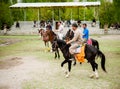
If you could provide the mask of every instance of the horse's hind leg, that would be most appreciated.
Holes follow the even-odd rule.
[[[95,72],[95,68],[94,63],[93,61],[90,61],[90,63],[92,67],[93,72],[94,72]],[[90,76],[90,78],[93,78],[95,75],[96,74],[92,73]]]
[[[97,79],[99,78],[98,69],[98,65],[95,61],[95,66],[96,70],[95,71],[95,75]]]
[[[90,61],[91,67],[92,65],[93,72],[94,73],[89,76],[92,78],[95,76],[97,79],[99,77],[97,69],[98,69],[98,65],[99,64],[95,63],[95,61]]]

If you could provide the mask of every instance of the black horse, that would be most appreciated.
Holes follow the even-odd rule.
[[[98,65],[95,61],[95,57],[98,56],[101,58],[101,65],[102,69],[106,72],[105,65],[105,55],[98,49],[97,49],[94,47],[90,45],[86,44],[85,47],[85,52],[84,50],[85,54],[85,59],[87,59],[90,63],[92,67],[94,74],[93,74],[89,77],[94,77],[94,75],[97,79],[99,76],[97,71],[98,69]],[[70,71],[66,72],[66,77],[69,77],[69,72],[70,74],[72,61],[71,59],[74,57],[69,53],[69,48],[71,45],[70,44],[66,44],[66,42],[62,40],[58,39],[55,39],[53,43],[52,44],[52,48],[54,52],[57,48],[61,48],[60,49],[63,54],[63,56],[65,59],[61,64],[61,66],[62,68],[65,63],[68,63],[68,70]]]
[[[64,38],[67,42],[68,41],[71,40],[74,36],[74,32],[70,29],[69,29],[66,34]],[[99,49],[99,44],[97,40],[91,38],[92,44],[95,48]]]

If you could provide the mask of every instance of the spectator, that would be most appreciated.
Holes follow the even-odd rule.
[[[4,31],[4,35],[8,34],[7,33],[7,24],[4,24],[4,29],[3,27]]]
[[[33,27],[36,27],[36,21],[34,19],[34,23]]]
[[[16,28],[20,28],[20,25],[18,21],[16,23]]]
[[[96,25],[96,21],[95,17],[92,21],[92,27],[95,27]]]

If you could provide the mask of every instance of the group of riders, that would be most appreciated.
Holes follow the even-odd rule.
[[[87,25],[85,22],[82,26],[84,30],[83,29],[83,33],[78,27],[78,24],[74,22],[73,24],[72,22],[72,26],[71,30],[73,31],[74,35],[74,37],[70,40],[67,42],[65,43],[70,44],[71,44],[71,48],[70,46],[69,51],[71,54],[75,54],[76,53],[75,50],[77,47],[81,47],[85,42],[86,44],[89,38],[89,30],[87,29]],[[64,27],[61,22],[57,22],[59,23],[56,25],[58,25],[58,29],[54,31],[58,36],[60,40],[61,39],[62,41],[63,37],[63,33]]]
[[[89,39],[89,31],[87,27],[87,24],[86,23],[82,24],[83,30],[83,32],[80,30],[78,24],[76,22],[72,23],[71,28],[67,33],[70,33],[67,35],[66,33],[65,40],[64,42],[64,34],[63,36],[64,31],[64,27],[62,23],[60,22],[57,23],[58,28],[57,29],[52,31],[53,30],[49,28],[49,26],[46,27],[46,30],[45,34],[43,29],[40,30],[40,32],[43,31],[43,40],[45,43],[49,41],[51,42],[52,46],[52,50],[55,51],[55,59],[56,57],[56,51],[58,54],[58,59],[60,56],[59,57],[59,52],[58,48],[60,49],[63,54],[63,56],[65,60],[61,63],[61,66],[62,68],[65,63],[68,63],[68,71],[70,72],[67,72],[66,77],[68,77],[71,70],[71,64],[73,60],[75,65],[76,64],[76,60],[83,59],[87,59],[88,61],[88,63],[90,63],[92,67],[93,71],[93,74],[89,77],[93,77],[95,74],[96,78],[100,77],[98,75],[97,69],[98,71],[98,65],[95,61],[95,58],[99,56],[101,59],[101,65],[102,69],[106,72],[105,65],[105,55],[99,50],[99,46],[98,41],[94,40],[95,39]],[[70,39],[71,31],[73,34],[73,35]],[[66,37],[70,38],[68,41],[66,38]],[[80,60],[79,62],[81,63],[84,62]],[[89,44],[89,41],[91,40],[91,44]],[[80,49],[79,51],[75,51],[78,49]],[[97,49],[96,47],[97,45]],[[48,29],[50,30],[47,30]]]
[[[66,41],[67,44],[71,44],[71,48],[70,46],[69,51],[72,55],[76,53],[75,49],[76,51],[76,48],[80,47],[84,44],[87,43],[87,42],[89,38],[89,31],[87,27],[87,25],[88,24],[84,23],[81,25],[83,28],[83,33],[79,28],[79,24],[77,22],[73,22],[71,25],[71,29],[70,30],[74,33],[74,37],[68,41]],[[55,30],[52,31],[57,35],[59,39],[63,40],[64,38],[64,29],[65,29],[63,24],[60,20],[58,23],[57,21],[56,27],[57,25],[57,29]],[[52,27],[49,22],[46,27],[46,30],[52,30]]]

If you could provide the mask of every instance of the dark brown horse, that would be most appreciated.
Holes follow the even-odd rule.
[[[44,29],[40,29],[39,32],[40,33],[43,40],[45,44],[46,47],[46,43],[47,45],[49,41],[52,45],[52,42],[55,41],[53,40],[57,38],[57,36],[53,31],[48,29],[45,31]],[[60,58],[59,52],[58,48],[55,52],[55,60],[57,57]]]

